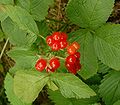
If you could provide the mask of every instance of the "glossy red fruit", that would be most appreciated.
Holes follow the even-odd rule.
[[[75,64],[76,69],[77,71],[81,69],[81,67],[80,60],[77,60]]]
[[[46,72],[55,72],[55,69],[48,67],[46,68]]]
[[[65,41],[60,41],[60,48],[63,49],[67,47],[67,42]]]
[[[77,73],[77,71],[74,65],[75,64],[70,64],[66,62],[66,64],[65,65],[69,72],[75,74]]]
[[[60,39],[64,41],[66,41],[68,37],[66,33],[62,32],[61,31],[61,35]]]
[[[70,64],[74,64],[76,61],[76,57],[74,55],[70,55],[66,58],[66,62]]]
[[[54,32],[52,35],[52,36],[55,41],[59,41],[60,39],[60,37],[61,33],[59,32]]]
[[[36,63],[35,68],[37,69],[35,70],[42,71],[45,69],[47,63],[46,60],[42,59],[39,59]]]
[[[73,55],[78,59],[80,58],[80,54],[81,53],[77,52]]]
[[[54,69],[55,69],[59,68],[60,64],[60,62],[58,58],[52,58],[50,61],[50,66]]]
[[[46,41],[46,42],[50,47],[54,42],[54,40],[52,36],[47,36]]]
[[[60,50],[60,43],[58,42],[54,42],[51,47],[53,51],[57,51]]]
[[[68,48],[67,46],[67,51],[69,55],[75,54],[76,52],[76,48],[73,46],[69,46]]]
[[[80,47],[79,43],[75,42],[73,42],[71,46],[74,46],[77,51]]]

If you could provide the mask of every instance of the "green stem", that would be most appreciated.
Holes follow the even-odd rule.
[[[44,40],[46,40],[46,38],[45,38],[41,35],[37,35],[39,36]]]
[[[65,58],[58,56],[54,56],[60,59],[65,60]]]

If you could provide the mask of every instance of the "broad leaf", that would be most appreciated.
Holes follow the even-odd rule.
[[[73,23],[77,24],[82,27],[87,28],[93,28],[93,29],[98,27],[105,23],[106,23],[107,20],[112,11],[112,7],[114,6],[114,1],[116,0],[69,0],[67,8],[67,13],[68,17]]]
[[[85,98],[90,98],[88,97],[96,95],[94,91],[88,86],[78,78],[72,74],[68,73],[63,74],[61,73],[56,73],[51,75],[51,79],[56,85],[60,90],[63,96],[67,98],[78,98],[76,99]]]
[[[95,43],[94,44],[96,52],[96,53],[98,57],[101,61],[102,62],[106,65],[116,70],[120,70],[120,25],[118,24],[108,24],[104,26],[103,26],[99,29],[97,30],[95,35],[96,35]]]
[[[32,104],[27,104],[21,101],[15,94],[13,90],[13,77],[8,73],[7,73],[4,84],[5,89],[5,93],[6,93],[8,99],[12,105],[30,105]]]
[[[38,58],[33,51],[30,51],[26,49],[22,48],[15,48],[11,50],[8,52],[8,55],[16,62],[16,66],[19,68],[24,69],[30,69],[34,68],[36,62]]]
[[[97,101],[96,97],[94,97],[83,99],[77,99],[79,100],[72,98],[66,98],[63,96],[62,95],[60,92],[61,91],[52,91],[50,90],[48,91],[49,97],[55,104],[56,105],[63,105],[64,102],[64,105],[92,105],[92,104],[97,102]],[[62,100],[62,101],[61,102],[61,100]]]
[[[14,78],[14,91],[17,96],[24,102],[29,103],[33,102],[37,97],[39,93],[46,84],[47,83],[49,79],[48,74],[44,73],[40,73],[36,71],[20,71],[16,72],[16,74]]]
[[[14,4],[14,0],[0,0],[0,4],[12,4],[13,5]]]
[[[37,36],[36,35],[31,33],[27,33],[27,32],[22,30],[9,18],[5,19],[2,23],[1,22],[2,28],[5,34],[9,37],[10,43],[19,47],[30,47],[35,41]]]
[[[17,5],[20,6],[25,9],[32,15],[35,20],[40,21],[45,19],[45,16],[47,16],[49,5],[53,4],[53,0],[17,0]]]
[[[120,72],[116,71],[113,71],[111,72],[106,76],[102,82],[102,84],[100,86],[99,92],[104,101],[105,101],[106,105],[114,105],[112,104],[118,100],[120,100]]]
[[[119,100],[112,105],[120,105],[120,100]]]
[[[97,57],[95,53],[94,46],[94,39],[92,35],[89,31],[81,29],[77,31],[72,33],[69,35],[71,38],[70,40],[71,42],[76,41],[80,44],[81,48],[80,49],[81,56],[80,60],[82,65],[82,68],[80,72],[79,73],[82,77],[86,79],[91,77],[92,76],[97,73],[98,66],[97,61]]]
[[[35,34],[39,34],[39,32],[36,24],[31,15],[25,10],[21,8],[16,6],[6,5],[2,5],[2,11],[8,14],[8,15],[12,20],[14,22],[19,26],[19,28],[29,33]]]

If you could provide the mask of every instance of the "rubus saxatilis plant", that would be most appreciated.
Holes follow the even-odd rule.
[[[8,37],[9,41],[12,45],[12,49],[6,54],[10,57],[15,61],[15,65],[11,68],[7,74],[4,82],[5,92],[9,101],[13,105],[32,105],[32,104],[38,96],[38,94],[42,91],[43,87],[46,87],[50,99],[58,105],[120,105],[120,41],[120,25],[118,24],[106,23],[112,11],[114,4],[114,0],[69,0],[66,7],[66,16],[69,20],[67,27],[70,24],[74,24],[78,26],[77,30],[66,34],[65,32],[59,31],[54,32],[49,29],[47,25],[46,17],[49,6],[54,4],[54,0],[15,0],[15,2],[12,0],[0,0],[0,13],[1,29],[4,34]]]

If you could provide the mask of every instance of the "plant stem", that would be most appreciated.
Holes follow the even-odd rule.
[[[65,58],[58,56],[54,56],[60,59],[65,60]]]
[[[9,39],[8,37],[4,45],[0,55],[0,59],[1,59],[5,50],[9,40]]]
[[[44,40],[46,40],[46,38],[45,38],[41,35],[37,35],[39,36]]]

